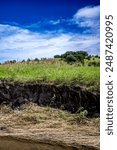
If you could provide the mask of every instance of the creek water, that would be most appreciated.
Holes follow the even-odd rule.
[[[7,138],[9,139],[2,137],[0,139],[0,150],[75,150],[78,148],[67,146],[63,146],[54,144],[42,143],[33,142],[33,141],[31,142],[27,140],[27,142],[25,139],[25,141],[13,139]]]
[[[51,142],[52,143],[37,142],[28,140],[24,140],[18,139],[7,137],[0,137],[0,150],[98,150],[96,147],[96,149],[91,147],[80,145],[76,147],[74,146],[61,145],[54,142],[53,143]]]

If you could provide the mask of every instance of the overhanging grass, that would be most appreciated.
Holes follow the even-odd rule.
[[[0,80],[11,80],[24,82],[40,80],[41,81],[49,83],[64,83],[69,85],[70,84],[79,84],[86,85],[87,87],[99,88],[99,85],[100,71],[99,67],[89,67],[85,66],[83,67],[79,67],[71,65],[50,64],[24,64],[16,63],[18,64],[14,64],[0,65]]]

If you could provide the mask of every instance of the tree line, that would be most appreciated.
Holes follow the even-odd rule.
[[[68,51],[60,55],[55,55],[54,58],[55,59],[58,59],[60,62],[61,60],[67,62],[69,64],[74,64],[78,63],[82,65],[84,65],[86,59],[87,61],[88,59],[88,66],[98,66],[100,65],[99,61],[95,61],[96,58],[100,59],[100,56],[97,55],[93,56],[95,55],[90,55],[85,51]],[[41,59],[37,58],[33,59],[27,58],[29,59],[20,61],[20,63],[24,63],[37,62],[43,61],[50,60],[50,61],[53,60],[53,58],[39,58]],[[6,61],[2,64],[13,64],[18,62],[19,61],[13,60],[8,61],[10,60]]]

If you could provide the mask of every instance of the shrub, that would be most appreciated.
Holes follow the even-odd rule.
[[[67,63],[76,62],[78,60],[71,54],[67,56],[66,59]]]
[[[91,60],[88,64],[88,66],[93,66],[95,67],[98,66],[96,67],[100,66],[100,62],[92,61]]]

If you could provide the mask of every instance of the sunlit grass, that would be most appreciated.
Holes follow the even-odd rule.
[[[80,84],[85,85],[89,87],[92,87],[99,88],[100,69],[99,67],[92,67],[84,66],[80,67],[72,65],[68,65],[64,64],[63,65],[57,64],[29,64],[23,63],[25,64],[16,63],[18,64],[14,64],[0,65],[0,80],[4,80],[3,79],[7,80],[11,80],[24,82],[33,81],[39,81],[49,83],[54,83],[61,84],[59,83],[70,84]]]

